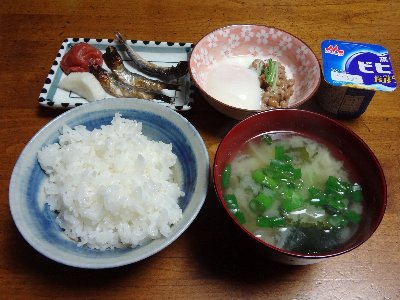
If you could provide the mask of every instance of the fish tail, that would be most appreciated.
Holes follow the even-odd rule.
[[[116,40],[123,45],[128,55],[132,59],[131,64],[135,65],[135,68],[149,76],[155,77],[164,81],[171,81],[179,78],[188,73],[189,66],[188,61],[180,61],[176,66],[170,67],[162,67],[158,65],[144,59],[129,46],[126,41],[119,32],[115,32]]]
[[[188,61],[181,61],[173,68],[175,69],[177,74],[181,75],[181,76],[187,73],[188,71],[189,66]]]
[[[154,95],[154,99],[160,100],[168,103],[172,103],[173,102],[173,98],[172,98],[168,96],[163,94],[157,94],[159,93],[155,94]]]
[[[122,44],[126,45],[126,41],[118,31],[116,32],[115,33],[116,37],[119,43],[120,42]]]
[[[165,83],[165,89],[171,90],[180,91],[180,86],[177,84],[169,83]]]
[[[115,32],[117,42],[118,42],[123,45],[124,48],[129,57],[132,59],[132,64],[138,67],[139,69],[140,70],[146,66],[144,66],[147,62],[147,64],[151,64],[146,61],[128,45],[127,41],[125,40],[119,32]]]

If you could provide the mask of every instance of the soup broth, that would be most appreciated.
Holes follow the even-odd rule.
[[[316,254],[330,251],[338,247],[350,239],[357,229],[361,219],[363,207],[362,203],[363,199],[361,185],[351,181],[350,174],[345,168],[343,162],[336,159],[325,146],[311,139],[291,133],[275,133],[259,136],[247,142],[226,166],[222,176],[222,184],[224,191],[224,199],[231,212],[243,226],[261,240],[281,249],[306,254]]]

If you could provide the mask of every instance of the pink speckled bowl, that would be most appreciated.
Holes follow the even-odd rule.
[[[312,97],[317,90],[321,80],[321,74],[319,62],[311,49],[299,39],[292,35],[284,31],[271,27],[259,25],[231,25],[211,32],[201,39],[195,46],[191,54],[189,63],[190,67],[190,73],[194,83],[198,87],[205,97],[209,104],[222,113],[236,119],[240,120],[260,111],[243,109],[228,105],[214,98],[207,92],[206,83],[209,69],[215,64],[227,58],[234,56],[252,56],[256,58],[270,57],[274,59],[279,59],[292,74],[295,81],[295,90],[289,101],[289,108],[297,107],[305,102]]]

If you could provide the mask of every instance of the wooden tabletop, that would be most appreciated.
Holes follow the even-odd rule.
[[[321,57],[320,42],[326,39],[334,39],[366,42],[382,45],[388,49],[396,75],[400,76],[400,45],[399,41],[400,1],[321,0],[300,1],[290,0],[270,1],[266,0],[146,1],[98,1],[2,0],[0,4],[0,139],[1,143],[0,160],[0,299],[49,298],[71,298],[160,299],[169,298],[192,299],[223,298],[274,299],[400,299],[400,145],[399,141],[400,129],[399,89],[391,93],[377,93],[366,112],[355,120],[341,121],[359,135],[372,149],[382,165],[387,181],[388,194],[386,214],[379,228],[369,240],[350,253],[310,266],[286,266],[270,262],[238,237],[232,223],[221,210],[211,185],[203,208],[188,230],[170,246],[157,254],[140,262],[120,268],[104,270],[87,270],[68,267],[51,261],[34,250],[22,237],[13,223],[8,204],[8,187],[14,165],[23,148],[38,130],[63,111],[39,107],[38,97],[53,61],[63,40],[69,37],[112,38],[117,29],[129,39],[157,41],[196,42],[206,33],[228,24],[265,24],[283,29],[302,39]],[[236,122],[212,109],[200,95],[196,93],[193,109],[182,114],[198,129],[208,149],[211,163],[221,138]],[[318,109],[313,100],[304,109]]]

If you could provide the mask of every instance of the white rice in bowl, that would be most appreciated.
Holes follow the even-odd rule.
[[[156,238],[166,237],[170,234],[172,225],[177,223],[183,216],[177,200],[185,194],[173,179],[173,170],[177,163],[177,157],[172,151],[172,145],[150,140],[142,134],[142,123],[122,118],[120,114],[116,114],[110,125],[103,125],[100,129],[88,130],[83,126],[77,126],[73,129],[67,126],[63,127],[58,143],[47,145],[38,154],[38,162],[47,175],[44,186],[47,202],[51,210],[57,212],[57,222],[68,237],[77,242],[78,246],[85,246],[100,250],[129,247],[134,247]]]

